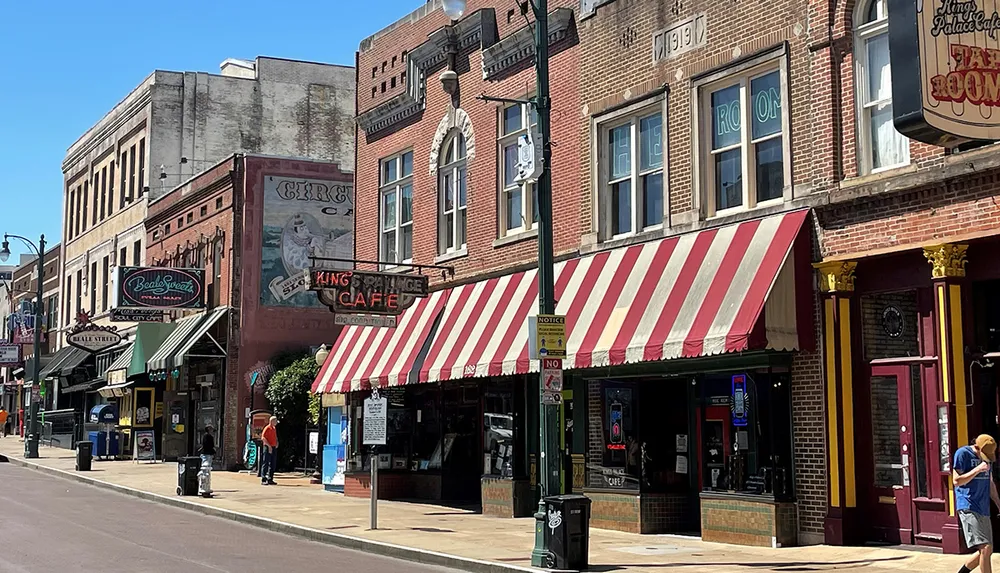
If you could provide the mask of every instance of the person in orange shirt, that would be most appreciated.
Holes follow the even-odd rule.
[[[6,437],[7,433],[7,428],[8,414],[6,410],[2,407],[0,407],[0,437]]]
[[[263,430],[261,436],[264,449],[261,474],[261,481],[262,485],[277,485],[273,478],[276,464],[276,449],[278,446],[278,440],[276,430],[278,420],[275,416],[271,416],[268,424]]]

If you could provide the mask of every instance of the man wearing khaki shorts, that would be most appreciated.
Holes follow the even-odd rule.
[[[991,560],[993,540],[990,512],[990,498],[1000,507],[1000,497],[991,476],[991,465],[996,459],[997,443],[991,436],[984,434],[977,437],[973,445],[961,447],[955,452],[953,463],[953,480],[955,488],[955,498],[960,524],[966,544],[969,548],[978,551],[960,568],[959,573],[968,573],[981,565],[983,573],[991,573]]]

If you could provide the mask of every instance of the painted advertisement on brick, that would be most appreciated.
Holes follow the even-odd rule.
[[[264,175],[261,295],[261,304],[265,306],[308,307],[323,307],[316,294],[306,289],[307,274],[312,263],[311,256],[338,259],[352,259],[354,251],[354,219],[353,186],[351,182],[322,180]],[[351,263],[327,261],[315,261],[318,267],[332,269],[350,269]]]

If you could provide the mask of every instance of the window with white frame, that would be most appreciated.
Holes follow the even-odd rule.
[[[413,167],[413,151],[408,151],[380,161],[380,236],[380,260],[386,263],[405,263],[412,261],[413,217],[412,207],[413,187],[412,177]]]
[[[527,104],[515,104],[501,108],[499,119],[499,166],[500,186],[498,211],[499,215],[499,236],[504,237],[534,228],[538,218],[536,190],[534,183],[529,182],[519,183],[515,181],[519,156],[518,141],[521,136],[528,134],[530,127],[537,125],[537,113],[533,105]]]
[[[869,173],[909,164],[909,140],[895,129],[893,122],[887,10],[887,0],[869,0],[860,4],[855,20],[855,57],[857,74],[856,89],[858,104],[858,141],[860,169],[862,173]]]
[[[712,216],[782,201],[788,166],[786,124],[782,111],[785,96],[779,63],[773,63],[739,74],[730,76],[702,88],[702,106],[707,117],[702,118],[702,137],[706,148],[702,165],[702,183],[705,191],[706,215]],[[706,127],[712,131],[704,133]]]
[[[601,126],[602,140],[606,147],[601,172],[604,181],[602,187],[607,216],[606,233],[610,238],[617,238],[660,225],[663,220],[663,201],[664,197],[662,112],[659,105],[630,116],[617,118]]]
[[[439,157],[438,181],[439,227],[439,254],[447,254],[459,251],[466,247],[466,212],[467,190],[466,147],[465,138],[460,130],[454,129],[448,135],[441,146],[445,151]]]

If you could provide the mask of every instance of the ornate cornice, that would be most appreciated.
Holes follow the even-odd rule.
[[[942,244],[924,248],[924,255],[932,267],[932,277],[936,279],[945,278],[960,278],[966,276],[966,253],[969,246],[962,244]]]
[[[592,16],[596,13],[598,7],[612,2],[615,0],[581,0],[580,18],[583,19]]]
[[[819,273],[820,282],[819,286],[821,292],[827,293],[842,292],[850,292],[854,291],[855,285],[855,271],[857,264],[856,262],[850,262],[835,261],[835,262],[817,263],[813,264]]]
[[[449,37],[449,28],[440,28],[429,35],[427,40],[409,52],[407,56],[407,74],[405,91],[370,110],[357,116],[356,121],[359,127],[369,135],[381,131],[422,111],[425,104],[426,78],[428,71],[446,62]],[[460,52],[476,45],[485,48],[496,44],[498,35],[494,10],[489,8],[479,10],[458,22],[454,27]]]
[[[534,56],[535,50],[533,29],[528,26],[524,26],[483,51],[483,78],[489,80],[493,79],[504,71]],[[573,10],[569,8],[558,8],[549,13],[548,24],[549,22],[548,39],[550,46],[564,39],[569,35],[573,21]]]

